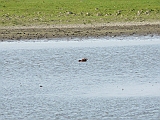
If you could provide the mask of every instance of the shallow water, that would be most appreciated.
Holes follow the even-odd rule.
[[[138,119],[145,120],[160,120],[160,36],[149,37],[151,36],[133,37],[127,37],[105,38],[95,39],[91,38],[87,39],[73,39],[72,41],[62,40],[40,41],[0,42],[0,88],[0,120],[11,120],[24,119],[28,120],[35,119],[33,120],[46,119],[69,119],[110,120]],[[88,61],[83,63],[79,63],[78,60],[84,57],[88,58]]]

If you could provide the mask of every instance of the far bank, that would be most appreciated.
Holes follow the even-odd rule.
[[[126,23],[113,23],[93,24],[82,24],[62,25],[52,25],[46,26],[48,25],[34,26],[18,26],[4,27],[0,27],[0,41],[9,40],[24,40],[29,39],[27,40],[33,39],[37,39],[35,40],[42,39],[61,38],[66,37],[70,38],[75,37],[93,37],[112,36],[121,36],[140,35],[160,35],[160,22],[134,22],[128,23],[130,22]]]

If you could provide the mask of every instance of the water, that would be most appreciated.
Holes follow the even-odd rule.
[[[62,120],[66,119],[81,120],[136,120],[134,119],[143,120],[160,120],[160,37],[156,36],[150,37],[151,36],[133,37],[129,37],[104,38],[98,39],[73,39],[73,41],[62,40],[46,41],[33,41],[25,42],[27,41],[13,42],[0,42],[0,120],[17,120],[21,119],[28,120],[34,119],[35,120],[55,120]],[[88,58],[88,61],[83,63],[77,61],[84,57]]]

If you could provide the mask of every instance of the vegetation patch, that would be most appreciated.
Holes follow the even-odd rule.
[[[38,25],[43,25],[66,24],[91,24],[98,23],[119,22],[126,22],[133,21],[137,22],[148,21],[156,21],[160,20],[160,4],[159,0],[22,0],[0,0],[0,26],[17,26],[17,25],[21,26]]]

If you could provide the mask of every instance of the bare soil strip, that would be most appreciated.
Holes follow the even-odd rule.
[[[43,25],[39,26],[23,26],[25,27],[19,26],[21,27],[16,26],[10,27],[0,27],[0,41],[11,40],[26,40],[37,39],[35,40],[43,39],[62,38],[66,37],[70,38],[75,37],[94,37],[113,36],[121,36],[140,35],[160,35],[160,22],[148,22],[136,23],[132,22],[134,23],[112,23],[88,25],[81,24],[80,26],[79,24],[73,25],[59,25],[47,26]]]

